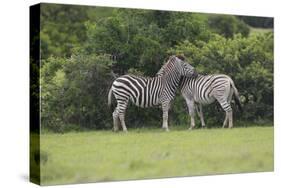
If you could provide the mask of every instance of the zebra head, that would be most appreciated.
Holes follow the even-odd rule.
[[[167,62],[161,68],[157,73],[156,75],[159,76],[163,76],[167,71],[170,64],[174,64],[175,65],[177,70],[178,70],[178,74],[181,76],[192,77],[196,77],[198,75],[194,67],[193,67],[187,62],[186,62],[184,57],[182,56],[176,56],[174,55],[169,57]]]
[[[181,76],[192,77],[196,77],[198,75],[197,72],[194,67],[193,67],[186,61],[184,56],[183,56],[177,55],[179,56],[171,56],[171,58],[170,59],[174,61],[177,65],[179,69],[180,74]]]

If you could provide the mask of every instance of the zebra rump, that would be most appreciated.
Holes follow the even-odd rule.
[[[184,77],[181,81],[181,85],[180,85],[182,96],[185,98],[191,118],[191,130],[195,126],[194,117],[194,110],[198,103],[200,110],[197,110],[198,114],[199,114],[202,126],[203,128],[205,125],[202,109],[202,105],[213,103],[216,99],[226,113],[226,117],[224,122],[223,127],[229,122],[230,129],[233,125],[233,121],[231,103],[232,97],[234,93],[234,100],[240,111],[242,111],[242,106],[239,98],[239,94],[237,89],[233,81],[229,76],[222,74],[215,74],[213,75],[199,75],[195,78],[190,78]]]

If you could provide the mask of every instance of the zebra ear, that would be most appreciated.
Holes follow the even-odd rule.
[[[180,54],[178,55],[176,55],[176,57],[183,61],[185,61],[185,59],[186,59],[184,55]]]

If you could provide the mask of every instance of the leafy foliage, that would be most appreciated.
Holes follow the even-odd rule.
[[[85,128],[102,128],[109,127],[109,120],[111,116],[106,107],[107,99],[106,94],[108,91],[112,82],[109,68],[112,62],[107,56],[82,56],[76,55],[60,63],[58,63],[61,59],[52,58],[45,62],[44,66],[41,70],[43,75],[54,72],[51,78],[47,76],[42,76],[41,85],[42,85],[41,92],[42,125],[46,128],[60,132],[71,129],[75,129],[77,130]],[[56,64],[62,65],[54,68],[56,66],[46,66]]]
[[[241,21],[234,16],[228,15],[212,15],[214,16],[210,16],[208,21],[211,28],[213,30],[219,34],[224,36],[228,38],[233,37],[235,33],[240,33],[244,36],[248,36],[249,32],[250,31],[248,26],[242,21]]]

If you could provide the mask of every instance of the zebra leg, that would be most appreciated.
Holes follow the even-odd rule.
[[[125,124],[125,116],[126,115],[122,114],[120,115],[119,116],[119,117],[123,131],[126,132],[128,132]]]
[[[199,104],[199,114],[202,127],[203,128],[205,128],[205,123],[204,119],[203,114],[202,104]]]
[[[163,122],[162,127],[165,131],[169,131],[168,124],[168,113],[170,106],[170,102],[166,102],[168,103],[164,103],[162,104],[163,118]]]
[[[229,120],[229,128],[232,128],[233,126],[233,114],[232,110],[228,112]]]
[[[231,107],[230,105],[230,110],[228,111],[229,115],[228,113],[229,123],[229,128],[232,128],[233,126],[233,112]],[[228,99],[229,106],[231,103],[231,102],[234,90],[232,89],[230,89],[230,91],[227,101]]]
[[[127,130],[125,122],[125,112],[128,104],[128,100],[122,101],[123,100],[119,100],[118,102],[117,100],[117,106],[116,110],[118,113],[118,118],[120,121],[122,128],[124,132],[127,132]],[[118,124],[117,126],[119,126]]]
[[[228,114],[229,113],[225,112],[225,116],[222,126],[223,129],[225,127],[228,121]]]
[[[191,124],[189,130],[192,130],[195,126],[195,106],[194,101],[186,99],[187,107],[188,105],[189,114],[191,118]]]
[[[232,114],[232,109],[230,104],[226,99],[222,98],[219,98],[217,99],[221,106],[224,110],[226,112],[226,116],[222,127],[223,129],[227,124],[228,123],[229,123],[229,127],[230,129],[233,125]]]
[[[228,122],[228,114],[229,116],[228,112],[226,112],[225,119],[223,123],[222,129],[223,127],[224,129],[227,124]]]
[[[118,131],[118,130],[120,126],[120,122],[118,113],[116,109],[115,109],[112,115],[113,117],[113,131],[116,131],[114,132]]]
[[[190,112],[192,111],[189,112],[191,119],[191,125],[189,129],[190,130],[192,130],[195,126],[195,115],[194,111]]]

